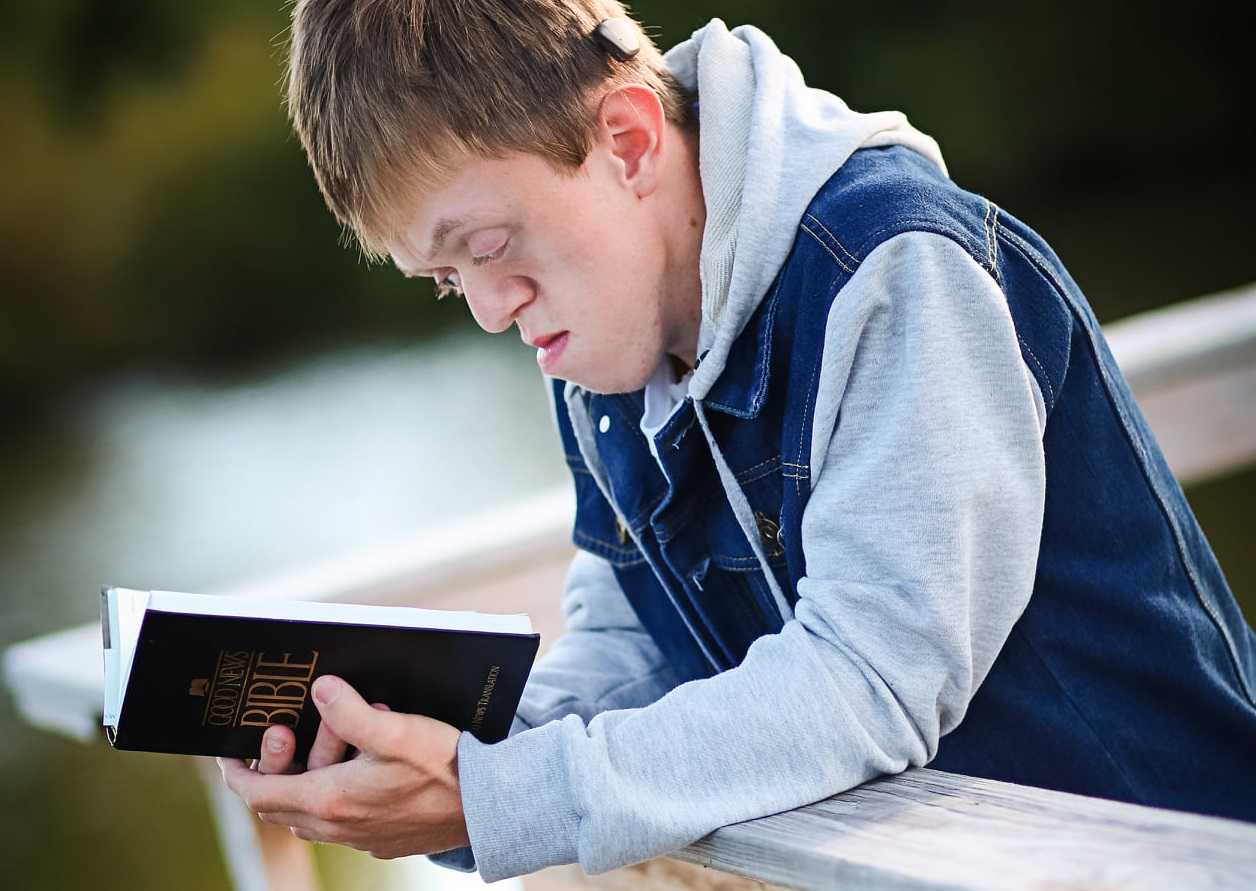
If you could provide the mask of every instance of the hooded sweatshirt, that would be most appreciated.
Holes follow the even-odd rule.
[[[590,875],[669,852],[728,824],[791,809],[933,758],[940,737],[957,725],[1032,592],[1045,493],[1043,396],[1024,364],[1005,300],[994,281],[961,247],[935,233],[911,232],[891,238],[869,254],[832,304],[820,366],[811,449],[813,489],[801,522],[807,569],[793,610],[767,565],[750,507],[710,430],[701,402],[723,370],[732,345],[763,298],[799,232],[803,212],[821,185],[859,148],[903,144],[946,171],[936,144],[895,112],[856,114],[835,95],[807,87],[796,65],[753,26],[729,30],[717,18],[666,54],[667,65],[699,98],[700,172],[707,213],[701,254],[702,314],[696,367],[686,386],[731,506],[773,589],[784,627],[755,641],[739,666],[712,677],[682,683],[639,622],[604,559],[582,551],[573,560],[562,597],[567,630],[532,671],[509,739],[487,746],[464,732],[458,743],[459,778],[471,845],[432,858],[490,881],[576,861]],[[596,428],[570,382],[563,398],[585,462],[614,508],[597,453]],[[646,428],[655,427],[686,391],[660,373],[647,394]],[[891,343],[905,329],[917,340],[908,354]]]

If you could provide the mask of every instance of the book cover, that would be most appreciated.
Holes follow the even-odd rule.
[[[352,622],[296,617],[257,616],[201,613],[151,600],[131,617],[136,629],[127,635],[127,607],[109,603],[108,588],[101,592],[106,669],[105,734],[117,749],[248,758],[259,758],[262,733],[273,723],[292,727],[297,741],[295,760],[305,761],[321,720],[309,691],[315,677],[330,673],[345,679],[369,702],[384,702],[394,711],[429,716],[470,732],[485,743],[505,739],[539,646],[539,634],[371,624],[372,616],[394,618],[407,612],[397,607],[356,607]],[[109,702],[111,677],[116,687],[115,716]],[[313,604],[315,616],[332,612],[327,604]],[[298,614],[302,603],[282,606]],[[224,612],[221,597],[210,608]]]

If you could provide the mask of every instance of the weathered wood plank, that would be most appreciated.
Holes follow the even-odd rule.
[[[1176,477],[1184,486],[1235,470],[1256,460],[1256,284],[1152,311],[1104,326],[1104,334]]]
[[[1188,378],[1206,376],[1218,369],[1239,364],[1250,364],[1256,356],[1256,282],[1238,288],[1141,313],[1103,326],[1104,334],[1123,373],[1136,393],[1152,391],[1158,387]]]
[[[1217,369],[1205,375],[1163,382],[1155,388],[1134,393],[1176,478],[1185,486],[1227,474],[1256,460],[1256,350],[1254,346],[1251,362]]]
[[[1244,889],[1256,888],[1256,825],[1122,803],[915,768],[797,810],[725,827],[674,855],[680,859],[786,887],[801,889],[1010,889]]]

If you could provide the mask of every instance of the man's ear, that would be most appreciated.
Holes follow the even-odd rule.
[[[598,140],[605,145],[618,178],[624,186],[632,189],[640,199],[646,197],[658,188],[662,167],[662,155],[666,133],[666,120],[661,102],[653,90],[641,85],[629,85],[612,90],[604,96],[598,110]]]

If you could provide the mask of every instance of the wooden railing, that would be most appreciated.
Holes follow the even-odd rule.
[[[812,889],[1116,889],[1250,889],[1256,886],[1256,825],[1126,804],[921,768],[865,784],[844,794],[793,811],[724,828],[679,852],[678,858],[791,888]]]
[[[1246,888],[1256,887],[1256,825],[1142,807],[915,768],[787,813],[725,827],[672,856],[679,859],[791,888]],[[489,516],[287,575],[252,581],[218,593],[530,613],[545,645],[562,633],[557,596],[570,554],[571,497],[565,487]],[[1140,315],[1105,327],[1105,333],[1179,480],[1186,484],[1226,473],[1256,460],[1256,285]],[[3,676],[27,721],[84,740],[100,740],[101,666],[99,627],[89,624],[15,645],[4,653]],[[307,889],[317,884],[303,843],[260,823],[222,788],[215,769],[205,773],[227,861],[237,889]]]

